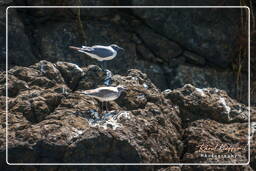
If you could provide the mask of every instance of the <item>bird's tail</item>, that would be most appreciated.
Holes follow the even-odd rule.
[[[76,50],[81,50],[81,48],[72,46],[69,46],[69,48]]]

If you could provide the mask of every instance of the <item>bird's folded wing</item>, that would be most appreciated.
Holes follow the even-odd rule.
[[[89,95],[97,96],[102,97],[107,96],[105,95],[110,95],[116,93],[118,93],[118,91],[114,89],[109,88],[111,89],[109,89],[105,88],[103,89],[88,90],[82,92],[82,94]]]
[[[113,56],[114,55],[114,51],[110,49],[106,48],[101,48],[93,47],[95,48],[82,49],[78,51],[82,52],[86,52],[97,55],[98,56],[102,58],[109,57]]]
[[[96,50],[92,47],[84,46],[82,46],[81,50],[88,51],[88,52]]]

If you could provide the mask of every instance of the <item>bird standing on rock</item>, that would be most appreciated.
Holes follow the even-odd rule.
[[[115,87],[102,87],[90,90],[86,90],[81,93],[82,94],[92,97],[97,99],[103,103],[104,102],[116,100],[121,94],[124,90],[126,90],[127,89],[122,86],[119,86]]]
[[[112,44],[109,46],[95,45],[91,47],[87,46],[82,46],[82,48],[71,46],[68,47],[70,48],[79,51],[79,52],[87,54],[90,57],[102,62],[109,60],[111,60],[116,57],[116,56],[120,50],[124,50],[124,49],[115,44]]]

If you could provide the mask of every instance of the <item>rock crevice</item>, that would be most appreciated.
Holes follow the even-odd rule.
[[[210,88],[202,89],[187,85],[180,89],[160,91],[145,74],[136,69],[129,70],[126,76],[113,74],[111,86],[123,85],[128,88],[117,100],[109,103],[110,113],[104,113],[99,101],[81,94],[81,91],[97,87],[99,79],[103,82],[105,75],[101,73],[101,68],[93,65],[81,68],[71,63],[65,62],[52,63],[47,61],[42,61],[28,67],[13,67],[9,72],[10,83],[25,80],[28,87],[18,86],[15,96],[9,97],[8,124],[9,135],[8,139],[9,153],[9,162],[13,163],[34,162],[72,162],[76,163],[81,162],[88,163],[93,162],[148,163],[211,162],[243,162],[247,160],[247,112],[247,108],[229,97],[224,91]],[[217,143],[229,145],[238,145],[244,147],[236,153],[241,157],[234,159],[217,159],[213,160],[198,156],[198,146],[206,142],[213,145]],[[49,87],[47,80],[41,84],[30,84],[39,78],[46,78],[54,84]],[[2,143],[0,156],[5,155],[5,143]],[[5,102],[5,94],[1,94],[1,104]],[[4,111],[1,116],[1,122],[5,121]],[[4,137],[0,137],[0,142],[5,142]],[[79,85],[77,89],[71,90],[75,85]],[[3,89],[4,81],[0,84]],[[40,65],[44,64],[43,71]],[[2,132],[6,127],[1,127]],[[98,75],[97,80],[94,75]],[[25,153],[27,157],[22,157]]]

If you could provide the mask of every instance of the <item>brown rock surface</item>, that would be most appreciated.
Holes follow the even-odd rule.
[[[8,14],[9,52],[8,56],[9,72],[9,131],[11,160],[38,162],[66,161],[119,160],[146,162],[148,160],[174,161],[174,156],[181,162],[216,162],[216,159],[202,158],[198,157],[197,145],[201,143],[222,143],[247,147],[245,141],[246,137],[248,112],[245,106],[230,98],[236,98],[240,103],[248,104],[247,65],[247,49],[246,18],[247,10],[235,9],[152,9],[97,9],[93,8],[73,9],[9,9]],[[8,166],[4,165],[5,157],[5,72],[6,49],[5,42],[5,19],[6,7],[10,5],[99,5],[219,5],[250,5],[251,14],[255,13],[254,0],[245,1],[201,0],[197,1],[139,0],[103,0],[91,1],[69,0],[54,1],[50,0],[0,0],[0,146],[0,170],[144,170],[242,170],[256,170],[256,160],[255,125],[256,119],[255,108],[251,109],[251,166],[165,166]],[[98,65],[97,61],[67,48],[71,45],[77,46],[98,44],[107,45],[115,43],[125,48],[125,52],[110,62],[107,68],[113,72],[112,81],[105,80],[106,74]],[[123,84],[128,86],[128,90],[116,101],[103,106],[103,111],[108,107],[112,112],[108,115],[102,115],[101,103],[78,93],[84,90],[98,87],[107,82],[113,85]],[[251,103],[255,106],[255,67],[251,67]],[[255,35],[252,27],[251,32],[251,66],[255,63]],[[245,151],[239,151],[239,161],[246,160]],[[174,89],[172,93],[165,92],[161,94],[157,87],[163,91],[167,88]],[[236,162],[232,157],[224,162]],[[201,89],[207,87],[217,87],[218,93],[213,88]],[[194,88],[190,86],[182,87],[186,84],[192,84]],[[80,68],[73,64],[79,64]],[[128,70],[135,68],[139,70]],[[88,146],[93,149],[84,148]]]
[[[190,122],[202,118],[207,119],[211,119],[215,120],[219,122],[229,123],[234,122],[248,122],[248,110],[246,106],[237,102],[237,101],[230,98],[225,91],[214,88],[205,88],[203,89],[197,88],[187,83],[183,88],[176,89],[172,91],[170,90],[164,92],[165,96],[173,101],[174,104],[180,106],[181,113],[181,117],[185,120]]]
[[[127,69],[131,69],[136,68],[147,74],[154,84],[162,90],[169,88],[173,89],[181,87],[185,84],[192,84],[198,87],[215,87],[219,89],[224,90],[233,98],[237,99],[243,103],[247,104],[247,78],[247,71],[246,56],[243,62],[242,72],[239,72],[240,63],[235,67],[233,64],[233,60],[238,58],[240,30],[241,26],[241,17],[247,15],[241,9],[184,9],[180,8],[166,9],[141,9],[137,8],[131,9],[87,8],[75,9],[77,8],[49,9],[42,8],[32,9],[17,9],[11,8],[8,10],[9,32],[9,68],[16,65],[23,66],[28,66],[44,59],[52,62],[63,61],[70,62],[84,66],[91,64],[98,64],[96,60],[90,58],[84,54],[73,51],[68,48],[69,45],[80,46],[84,45],[89,46],[97,44],[104,45],[117,44],[125,48],[125,53],[120,54],[108,64],[108,68],[114,73],[125,74]],[[0,3],[0,70],[5,69],[5,8],[9,5],[17,6],[18,5],[42,5],[49,6],[64,5],[68,6],[75,5],[141,5],[146,4],[151,5],[155,3],[166,5],[202,4],[215,5],[221,3],[214,0],[205,0],[201,2],[179,1],[158,1],[152,0],[144,1],[130,0],[126,2],[118,0],[105,1],[101,0],[94,1],[64,0],[59,1],[41,0],[2,0]],[[240,2],[232,2],[226,1],[222,5],[233,5]],[[251,102],[255,105],[255,100]],[[210,13],[210,16],[205,17]]]
[[[8,151],[10,163],[23,163],[27,162],[48,163],[100,163],[177,163],[181,162],[204,163],[212,163],[221,162],[232,163],[247,162],[248,147],[247,142],[247,108],[229,97],[224,91],[210,88],[202,90],[186,84],[183,88],[161,92],[150,80],[147,75],[136,69],[129,70],[126,76],[113,75],[111,86],[123,85],[128,89],[116,100],[103,105],[103,110],[99,101],[81,94],[83,90],[96,87],[103,84],[105,73],[97,66],[90,66],[82,68],[71,63],[65,62],[52,63],[47,61],[42,61],[28,67],[14,67],[9,70],[9,90],[8,109]],[[215,145],[222,144],[232,147],[242,147],[226,154],[237,154],[239,158],[209,158],[200,156],[199,145]],[[3,163],[5,159],[5,88],[3,79],[0,83],[1,91],[0,102],[1,106],[0,145],[0,158]],[[127,167],[113,167],[106,169],[121,170],[127,170],[131,169],[136,170],[173,170],[196,170],[203,167],[186,166],[180,167],[143,167],[135,166]],[[53,166],[52,170],[65,169],[88,169],[90,166]],[[219,169],[223,169],[252,170],[249,166],[243,167],[226,166]],[[36,170],[46,168],[45,166],[31,167]],[[1,170],[6,169],[7,165],[1,165]],[[103,112],[107,107],[111,112]],[[0,75],[4,77],[5,73],[1,71]],[[253,150],[255,146],[254,140],[252,144]],[[207,169],[212,169],[215,167],[208,166]],[[104,170],[104,168],[98,168],[95,170]],[[251,152],[255,156],[255,149]],[[253,119],[255,114],[251,114]],[[25,166],[19,167],[25,169]]]
[[[36,162],[68,162],[72,163],[83,162],[116,162],[121,163],[128,162],[179,162],[179,157],[182,150],[182,146],[179,123],[181,122],[177,115],[178,110],[173,110],[172,104],[162,96],[160,91],[147,79],[146,75],[137,70],[133,70],[129,71],[128,76],[122,76],[116,75],[113,79],[113,84],[121,84],[130,88],[115,102],[110,102],[109,106],[110,114],[102,114],[101,103],[91,98],[78,93],[83,90],[81,85],[78,92],[75,88],[83,83],[97,81],[90,74],[97,74],[97,70],[92,70],[92,66],[82,69],[73,64],[65,62],[58,62],[55,64],[45,61],[41,61],[29,67],[25,67],[22,72],[20,67],[13,67],[9,73],[9,82],[12,83],[22,82],[21,86],[13,86],[9,83],[9,87],[15,87],[15,89],[10,88],[9,92],[16,92],[8,99],[9,133],[8,139],[9,153],[9,163]],[[27,157],[21,157],[23,153],[27,153]],[[4,149],[4,145],[0,147]],[[169,128],[166,129],[167,124]]]

